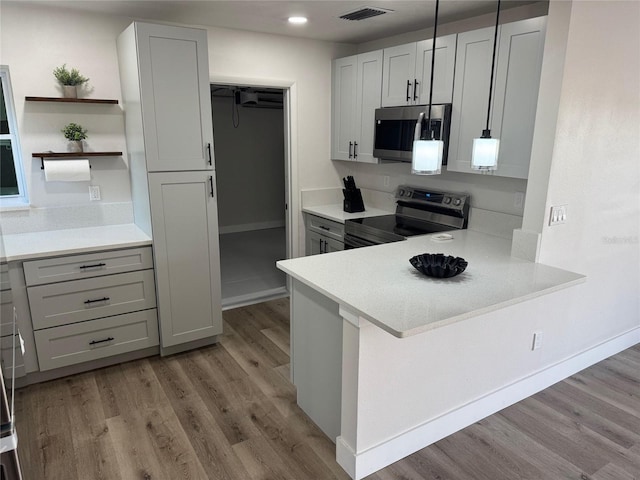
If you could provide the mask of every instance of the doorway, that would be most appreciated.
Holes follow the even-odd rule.
[[[222,307],[228,309],[259,302],[288,295],[285,274],[275,267],[276,261],[287,258],[287,184],[285,146],[286,137],[284,108],[285,91],[281,89],[234,85],[211,84],[211,97],[213,118],[220,244]]]

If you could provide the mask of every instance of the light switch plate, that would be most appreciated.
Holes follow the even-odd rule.
[[[556,206],[552,206],[550,212],[549,225],[552,226],[566,223],[567,215],[567,205],[560,205]]]

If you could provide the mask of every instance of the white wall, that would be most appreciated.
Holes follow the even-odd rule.
[[[285,187],[284,122],[282,109],[253,108],[237,106],[235,129],[232,116],[233,97],[213,97],[212,102],[217,189],[218,195],[218,218],[221,232],[246,228],[258,227],[262,224],[285,224]]]
[[[593,344],[640,325],[640,97],[640,3],[633,1],[576,1],[572,3],[555,141],[548,178],[545,213],[527,209],[524,220],[531,230],[539,229],[542,234],[539,258],[540,262],[586,274],[588,279],[579,302],[573,303],[564,322],[572,327],[572,342],[576,349]],[[546,215],[552,205],[568,205],[568,219],[565,225],[548,227]],[[551,2],[550,13],[565,9]],[[593,35],[595,26],[607,35]],[[539,202],[537,197],[526,201]]]

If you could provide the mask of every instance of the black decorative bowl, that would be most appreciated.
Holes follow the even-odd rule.
[[[412,257],[409,261],[418,271],[428,276],[440,278],[449,278],[457,275],[461,273],[466,269],[468,262],[460,257],[448,256],[440,253],[436,254],[430,254],[426,253]]]

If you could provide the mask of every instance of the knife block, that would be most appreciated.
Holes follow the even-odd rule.
[[[343,210],[349,213],[360,212],[365,211],[365,209],[360,189],[353,189],[349,190],[343,189],[344,198],[343,205]]]

